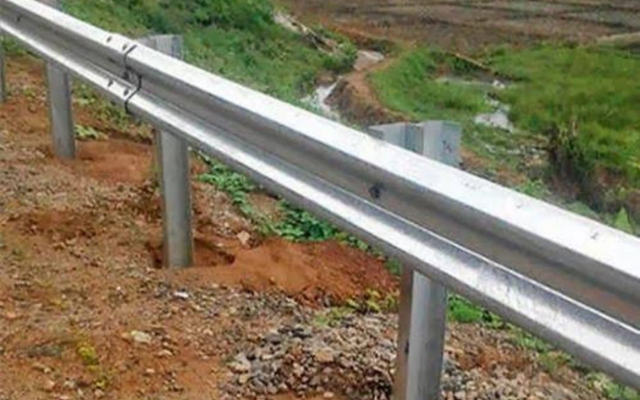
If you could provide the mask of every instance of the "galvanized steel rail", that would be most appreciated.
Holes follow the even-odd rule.
[[[0,0],[0,30],[37,53],[53,67],[89,84],[107,98],[177,139],[217,158],[254,179],[272,191],[381,247],[421,274],[472,299],[633,387],[640,388],[640,240],[631,236],[440,163],[428,159],[231,82],[166,55],[120,35],[101,30],[33,0]],[[63,130],[61,157],[69,150],[69,129]],[[60,122],[52,111],[53,126]]]

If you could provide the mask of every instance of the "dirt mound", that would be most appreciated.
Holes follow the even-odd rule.
[[[87,175],[99,180],[112,183],[140,184],[153,174],[151,147],[129,141],[113,139],[101,141],[80,142],[78,146],[78,159],[73,162],[73,167],[78,173]]]
[[[383,262],[356,249],[334,242],[329,242],[306,244],[293,243],[278,239],[271,239],[252,249],[243,249],[236,253],[234,261],[226,264],[216,263],[202,265],[216,268],[196,268],[180,272],[185,280],[216,283],[234,287],[239,287],[252,291],[273,291],[282,292],[307,304],[322,304],[328,301],[333,304],[364,297],[368,290],[374,289],[382,293],[393,293],[397,287],[397,282],[384,268]]]
[[[406,120],[404,116],[390,110],[380,103],[373,90],[369,85],[364,74],[360,73],[355,73],[347,76],[340,81],[326,102],[333,107],[340,110],[340,114],[349,120],[357,122],[367,126],[392,122]]]

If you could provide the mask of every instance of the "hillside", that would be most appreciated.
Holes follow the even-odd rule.
[[[10,97],[0,108],[0,400],[44,399],[265,400],[391,400],[397,332],[398,263],[360,240],[267,193],[251,181],[214,160],[193,153],[191,174],[194,203],[195,267],[181,271],[165,270],[162,266],[160,197],[153,157],[152,128],[101,100],[85,85],[74,83],[74,113],[79,157],[73,161],[58,161],[51,153],[43,63],[9,41],[8,78]],[[486,104],[487,85],[471,88],[455,82],[422,95],[422,89],[431,89],[442,64],[459,72],[460,78],[486,79],[486,75],[431,50],[353,34],[336,26],[341,34],[310,23],[322,43],[277,23],[279,8],[265,0],[63,0],[65,11],[96,25],[135,37],[165,33],[184,35],[187,61],[295,104],[313,108],[306,100],[316,87],[353,74],[357,46],[386,53],[387,60],[360,72],[363,81],[391,115],[415,119],[444,116],[472,124],[470,113],[492,111]],[[461,297],[450,294],[442,395],[445,400],[638,400],[638,394]],[[521,82],[537,82],[538,69],[528,69],[531,52],[516,53],[489,52],[481,60],[499,76],[517,69]],[[535,110],[517,104],[532,88],[524,84],[495,94],[498,100],[511,103],[521,116],[514,123],[533,126],[551,93],[540,93]],[[498,154],[479,154],[475,172],[486,173],[488,164],[498,158],[513,160],[510,141],[496,139],[494,130],[465,142],[470,151],[498,145]],[[527,176],[520,190],[545,191],[546,185]],[[611,74],[634,72],[616,59]],[[538,145],[538,136],[522,134],[524,143]],[[625,127],[637,123],[634,115],[625,119]]]

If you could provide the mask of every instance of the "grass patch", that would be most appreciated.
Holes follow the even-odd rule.
[[[389,68],[371,75],[370,80],[382,103],[414,120],[447,119],[459,122],[463,127],[463,145],[486,162],[486,171],[477,171],[491,179],[504,167],[527,176],[534,181],[547,180],[553,173],[577,195],[556,203],[571,208],[576,201],[598,211],[599,219],[627,232],[637,231],[630,206],[632,193],[640,187],[640,116],[635,105],[640,103],[640,84],[636,83],[640,70],[639,57],[614,49],[542,45],[535,48],[519,50],[500,49],[484,55],[481,60],[494,75],[511,82],[506,89],[501,90],[480,82],[488,80],[487,71],[480,71],[456,58],[434,50],[416,49],[407,51]],[[492,110],[486,98],[494,98],[510,106],[509,115],[517,129],[514,133],[473,123],[476,115]],[[548,200],[549,196],[536,196]]]
[[[136,37],[153,34],[180,34],[184,37],[186,61],[200,67],[284,100],[295,103],[312,89],[319,74],[325,71],[343,71],[351,66],[356,56],[355,48],[346,40],[339,38],[340,51],[330,53],[319,50],[301,36],[287,30],[275,23],[273,19],[273,6],[269,1],[249,0],[192,0],[180,1],[154,0],[104,0],[91,2],[84,0],[65,0],[64,7],[70,14],[108,30]]]
[[[486,58],[492,67],[516,80],[516,84],[498,94],[501,100],[511,105],[511,117],[515,124],[523,130],[544,134],[549,138],[551,161],[557,172],[579,184],[584,191],[593,191],[598,178],[597,173],[602,171],[620,178],[630,187],[640,187],[640,116],[635,105],[640,104],[640,86],[637,82],[637,77],[640,73],[640,61],[636,56],[612,49],[555,46],[546,45],[536,48],[517,51],[500,50]],[[584,197],[593,198],[593,193],[583,193]]]
[[[402,54],[395,63],[388,68],[374,73],[370,77],[371,82],[382,102],[391,109],[401,112],[416,120],[433,119],[446,119],[458,121],[467,121],[469,117],[490,109],[485,100],[487,88],[481,85],[466,84],[462,82],[436,80],[446,69],[463,77],[467,75],[466,71],[456,67],[451,59],[440,53],[424,49],[418,49]]]

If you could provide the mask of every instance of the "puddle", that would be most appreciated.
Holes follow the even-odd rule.
[[[509,118],[510,107],[494,99],[488,99],[487,103],[496,109],[490,113],[484,113],[477,115],[474,119],[474,123],[481,125],[502,129],[510,133],[514,133],[515,128]]]
[[[326,102],[336,88],[343,76],[339,76],[336,81],[330,84],[325,84],[318,86],[312,94],[304,98],[303,102],[310,105],[321,112],[323,116],[336,120],[341,120],[341,115],[339,110],[331,106]],[[354,71],[364,71],[383,61],[385,58],[384,54],[375,51],[367,50],[358,50],[358,54],[356,62],[354,64]]]
[[[318,86],[312,94],[304,98],[303,102],[310,105],[321,112],[323,116],[336,120],[339,120],[341,116],[339,112],[328,104],[326,101],[337,87],[338,81],[331,84]]]

